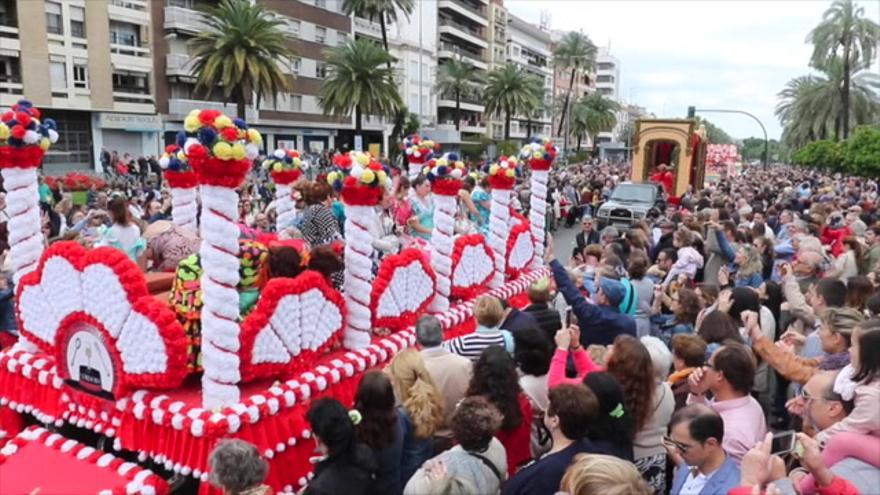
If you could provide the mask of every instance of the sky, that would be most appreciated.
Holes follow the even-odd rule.
[[[621,73],[620,98],[644,106],[659,117],[685,117],[688,107],[744,110],[755,114],[765,125],[770,138],[780,138],[781,127],[773,112],[777,99],[776,95],[790,79],[809,73],[808,63],[813,47],[804,41],[810,30],[821,21],[823,12],[831,4],[830,0],[784,1],[756,0],[720,1],[616,0],[505,0],[504,5],[515,15],[537,24],[543,11],[549,12],[552,30],[583,30],[597,46],[610,46],[611,54],[619,60]],[[699,113],[736,138],[762,136],[760,126],[746,116]],[[880,1],[857,1],[865,8],[866,16],[880,22]],[[880,71],[880,63],[875,63],[869,70]]]

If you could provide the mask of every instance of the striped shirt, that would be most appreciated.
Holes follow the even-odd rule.
[[[508,331],[495,328],[489,328],[478,326],[476,331],[470,334],[457,337],[443,343],[444,348],[453,353],[467,358],[473,361],[477,360],[485,349],[491,346],[503,346],[511,355],[513,351],[513,340],[512,336]]]

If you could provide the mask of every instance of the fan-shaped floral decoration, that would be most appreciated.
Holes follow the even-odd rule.
[[[543,265],[542,258],[545,240],[545,226],[546,218],[549,172],[558,150],[552,140],[536,137],[522,148],[520,155],[521,159],[528,162],[531,169],[530,198],[529,220],[534,241],[534,254],[531,264],[532,268],[537,268]]]
[[[408,178],[412,181],[422,172],[423,166],[431,160],[434,156],[435,150],[439,151],[439,143],[423,138],[417,134],[406,136],[401,146],[409,165],[408,170]]]
[[[322,355],[338,341],[344,328],[345,312],[344,300],[341,294],[330,286],[319,272],[307,271],[293,279],[287,278],[273,279],[264,287],[255,310],[242,322],[242,379],[247,380],[312,369],[318,357]]]
[[[530,231],[530,224],[527,222],[517,224],[511,230],[507,241],[506,258],[506,273],[508,278],[516,278],[526,269],[533,258],[535,249],[532,235]]]
[[[59,242],[49,247],[44,253],[36,270],[23,278],[17,289],[17,314],[20,331],[43,351],[55,357],[59,372],[64,377],[82,382],[92,380],[96,388],[117,396],[135,387],[156,388],[173,388],[179,386],[186,373],[186,337],[173,312],[150,295],[143,275],[138,266],[119,250],[105,247],[87,251],[76,242]]]
[[[378,204],[384,192],[390,184],[389,171],[368,154],[356,152],[334,157],[335,170],[328,174],[327,181],[335,190],[340,191],[345,208],[344,290],[348,314],[343,342],[347,349],[359,349],[369,345],[371,338],[371,317],[369,296],[373,279],[371,258],[373,254],[372,239],[368,226],[375,215],[374,206]]]
[[[452,258],[452,276],[451,297],[461,299],[468,299],[472,298],[485,289],[493,274],[494,268],[494,255],[481,234],[471,234],[456,238]]]
[[[388,256],[384,258],[375,279],[370,296],[374,327],[387,328],[394,330],[400,330],[413,325],[417,317],[426,311],[434,296],[435,275],[423,252],[417,249],[407,249],[396,255]]]
[[[276,218],[276,231],[280,232],[291,225],[294,215],[294,205],[292,197],[291,185],[298,180],[301,176],[304,163],[298,151],[294,150],[276,149],[272,156],[263,161],[262,168],[268,170],[275,184]]]

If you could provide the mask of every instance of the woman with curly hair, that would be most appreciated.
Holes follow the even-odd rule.
[[[224,494],[233,495],[272,495],[272,489],[263,483],[268,472],[268,463],[260,454],[254,445],[238,439],[226,439],[220,441],[211,453],[209,460],[210,472],[209,479],[212,485],[222,489]]]
[[[636,466],[643,477],[655,491],[661,492],[665,486],[666,451],[662,444],[662,438],[674,409],[674,398],[668,385],[658,380],[650,354],[643,343],[631,336],[621,335],[616,338],[606,357],[607,369],[620,383],[624,391],[626,410],[632,414],[635,419],[635,435],[633,439],[633,453]]]
[[[375,493],[398,495],[402,493],[401,475],[403,450],[403,434],[400,416],[396,410],[393,386],[388,376],[380,371],[371,371],[363,375],[355,396],[354,408],[360,413],[361,419],[356,429],[357,439],[371,448],[379,466],[375,480]]]
[[[755,246],[748,244],[742,244],[735,252],[734,262],[737,266],[737,270],[734,279],[734,287],[746,287],[759,288],[764,279],[762,275],[763,265],[761,255]]]
[[[685,288],[681,288],[669,295],[664,292],[662,286],[655,286],[651,320],[652,324],[652,335],[660,338],[669,347],[672,336],[683,333],[693,333],[697,317],[701,309],[699,299],[695,291]],[[672,314],[668,315],[662,313],[662,305],[668,307]]]
[[[443,402],[439,392],[425,366],[420,353],[413,348],[409,348],[396,355],[390,364],[387,371],[391,378],[400,405],[398,409],[401,421],[403,436],[403,452],[401,470],[401,485],[405,486],[408,480],[419,467],[433,455],[433,435],[443,422]]]
[[[503,418],[501,427],[496,436],[506,450],[508,474],[512,475],[520,465],[530,460],[530,430],[532,409],[529,401],[519,385],[515,362],[502,346],[490,346],[484,350],[474,366],[473,373],[467,392],[467,397],[479,395],[484,396],[502,413]]]

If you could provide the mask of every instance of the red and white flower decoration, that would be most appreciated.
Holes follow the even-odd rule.
[[[422,251],[415,249],[407,249],[396,255],[388,256],[382,261],[370,294],[371,307],[374,327],[382,327],[394,330],[400,330],[412,325],[418,316],[426,311],[434,296],[435,275]]]
[[[510,278],[515,278],[519,276],[521,272],[527,268],[534,256],[535,246],[528,221],[516,224],[511,230],[507,242],[506,258],[507,258],[506,264],[507,276]]]
[[[472,234],[458,237],[455,242],[452,258],[453,262],[451,296],[460,299],[470,299],[485,289],[493,274],[494,266],[494,255],[481,234]]]

